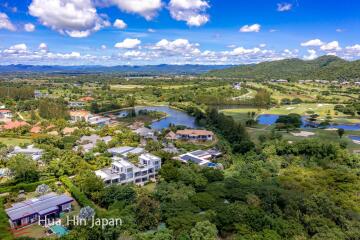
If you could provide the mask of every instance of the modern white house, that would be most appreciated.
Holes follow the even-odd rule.
[[[36,161],[40,159],[42,157],[43,151],[42,149],[36,148],[35,149],[34,145],[30,145],[25,148],[22,148],[18,146],[15,147],[13,151],[8,154],[7,157],[10,158],[13,156],[20,154],[22,154],[31,158]]]
[[[113,156],[113,161],[110,168],[107,168],[95,171],[95,174],[103,180],[106,185],[115,184],[124,184],[133,183],[139,185],[143,185],[150,181],[155,181],[156,174],[160,170],[161,166],[161,159],[154,155],[148,153],[144,153],[139,155],[136,160],[131,160],[127,158],[123,157]]]
[[[222,164],[212,162],[212,160],[217,158],[221,156],[223,154],[219,151],[214,149],[210,149],[208,150],[197,150],[183,154],[173,158],[175,160],[182,161],[180,162],[187,163],[191,163],[204,167],[209,167],[222,169],[223,168]]]

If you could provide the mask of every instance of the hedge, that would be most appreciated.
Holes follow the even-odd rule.
[[[0,198],[0,239],[3,240],[12,240],[14,239],[10,231],[9,230],[10,226],[9,225],[8,218],[4,208],[4,198]]]
[[[2,187],[0,189],[0,193],[13,192],[17,192],[21,190],[23,190],[26,192],[31,192],[35,191],[37,186],[43,184],[50,184],[56,181],[55,177],[51,179],[49,179],[31,183],[20,183],[14,186],[10,186]]]
[[[89,199],[87,197],[79,188],[75,186],[69,178],[65,176],[61,176],[63,177],[60,177],[60,181],[63,182],[66,187],[67,187],[71,194],[81,206],[89,206],[93,208],[96,208],[96,205]]]
[[[66,176],[63,176],[59,178],[61,182],[65,185],[71,194],[75,199],[82,207],[89,206],[94,209],[97,215],[100,216],[104,216],[106,215],[106,211],[103,209],[102,209],[95,204],[89,199],[87,197],[78,187],[74,185],[70,179]]]

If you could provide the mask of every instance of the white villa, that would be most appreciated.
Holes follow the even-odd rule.
[[[204,167],[218,168],[221,169],[223,168],[222,164],[212,162],[212,160],[217,158],[221,156],[222,154],[221,152],[215,149],[210,149],[208,150],[197,150],[183,154],[173,158],[175,160],[182,161],[180,162],[187,163],[191,163]]]
[[[42,156],[43,150],[38,148],[35,148],[34,145],[30,145],[26,148],[22,148],[18,146],[15,147],[13,151],[8,154],[7,157],[11,158],[11,157],[16,155],[18,154],[22,154],[31,158],[36,161],[40,159]]]
[[[131,161],[126,158],[116,156],[112,157],[113,161],[110,168],[107,168],[95,171],[95,174],[103,180],[105,184],[123,184],[132,183],[142,185],[150,181],[155,181],[156,174],[160,170],[161,166],[161,159],[158,157],[148,153],[144,153],[139,155],[137,161]]]

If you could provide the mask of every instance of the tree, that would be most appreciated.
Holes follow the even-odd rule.
[[[341,139],[342,137],[345,133],[345,130],[343,128],[339,128],[337,131],[338,134]]]
[[[160,219],[160,209],[159,211],[160,206],[159,202],[145,195],[141,195],[143,196],[140,196],[135,206],[136,221],[140,230],[146,230],[154,228],[158,226]]]
[[[89,196],[94,200],[103,189],[104,187],[104,183],[102,179],[97,176],[96,176],[94,172],[90,170],[80,172],[75,178],[75,182],[84,193]]]
[[[35,161],[32,159],[21,154],[19,154],[10,158],[10,159],[7,164],[7,166],[14,175],[15,179],[18,181],[29,182],[33,182],[38,180],[39,178],[39,173],[37,169],[37,165]]]
[[[79,218],[82,219],[91,219],[94,215],[95,217],[95,210],[90,207],[91,206],[87,206],[82,208],[81,207],[79,214]]]
[[[116,201],[122,201],[128,204],[134,202],[136,197],[136,193],[132,185],[112,185],[108,187],[107,187],[102,190],[100,202],[102,206],[107,207],[112,204]]]
[[[39,195],[43,195],[50,191],[51,190],[49,186],[45,184],[42,184],[38,186],[37,187],[35,192]]]
[[[191,229],[191,239],[194,240],[216,240],[217,238],[217,231],[218,233],[216,226],[208,221],[204,221],[196,223],[195,227]]]

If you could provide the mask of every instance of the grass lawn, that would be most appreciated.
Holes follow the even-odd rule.
[[[14,230],[14,234],[13,232],[14,237],[26,237],[35,238],[35,239],[47,237],[46,232],[46,228],[40,225],[37,224],[39,223],[35,223],[33,224],[20,229]]]
[[[274,107],[270,109],[261,109],[261,110],[254,108],[246,108],[232,109],[220,110],[225,114],[233,117],[235,120],[243,122],[248,119],[247,112],[256,112],[257,115],[262,114],[277,114],[284,115],[292,113],[296,113],[302,115],[307,115],[306,111],[314,111],[315,113],[320,115],[319,120],[320,120],[326,116],[329,111],[332,117],[332,121],[338,123],[360,123],[360,119],[355,117],[350,117],[341,113],[335,114],[334,108],[335,104],[303,104],[291,105],[287,105],[278,107]]]
[[[144,85],[123,85],[117,84],[115,85],[111,85],[110,88],[112,90],[120,90],[127,89],[125,90],[129,89],[133,89],[142,88],[140,89],[147,87]]]
[[[306,137],[298,137],[286,132],[281,132],[283,137],[283,139],[290,141],[296,142],[299,141],[306,139],[318,139],[323,141],[325,138],[327,142],[339,143],[342,142],[346,142],[348,150],[351,152],[354,150],[360,150],[360,144],[356,144],[352,142],[353,141],[347,137],[350,135],[359,135],[360,137],[360,131],[346,131],[342,139],[340,139],[337,133],[337,131],[333,131],[321,129],[302,129],[302,131],[313,132],[316,134],[314,136]],[[251,138],[254,142],[258,143],[258,137],[263,134],[269,134],[272,128],[270,127],[264,129],[252,128],[247,128],[247,130]]]
[[[18,146],[20,144],[28,144],[32,142],[32,140],[31,139],[19,138],[4,137],[0,137],[0,142],[6,144],[8,146]]]
[[[144,190],[145,189],[150,193],[151,193],[155,191],[156,183],[152,182],[149,183],[143,186]]]

